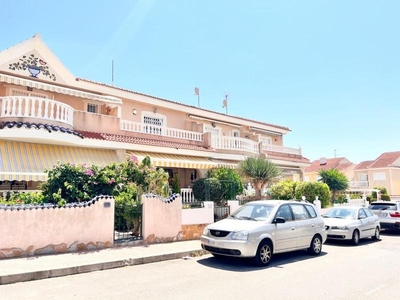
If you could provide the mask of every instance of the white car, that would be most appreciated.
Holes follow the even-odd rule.
[[[309,253],[313,255],[319,255],[322,249],[322,245],[326,240],[326,233],[323,219],[317,211],[316,207],[309,203],[293,201],[277,200],[264,200],[250,202],[242,206],[225,219],[206,226],[201,237],[201,247],[206,250],[216,257],[222,256],[243,257],[251,257],[257,265],[264,266],[269,264],[273,254],[287,252],[302,249],[308,249]]]
[[[400,201],[391,202],[393,201],[378,201],[376,202],[372,202],[369,208],[371,211],[379,217],[380,222],[382,229],[387,229],[400,230]]]
[[[359,244],[360,239],[372,237],[373,240],[379,240],[381,227],[380,226],[379,218],[371,212],[368,208],[360,207],[340,206],[342,207],[335,207],[328,210],[323,216],[327,231],[327,240],[349,240],[355,245]]]

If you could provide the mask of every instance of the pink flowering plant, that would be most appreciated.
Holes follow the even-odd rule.
[[[162,169],[157,169],[152,166],[149,158],[144,159],[142,163],[139,163],[136,157],[130,157],[125,162],[119,163],[113,163],[103,167],[91,166],[84,164],[77,165],[68,163],[60,163],[51,169],[46,171],[48,175],[48,180],[41,187],[44,198],[48,202],[60,205],[68,203],[86,201],[90,200],[99,195],[111,195],[118,201],[126,201],[134,199],[138,199],[142,192],[162,194],[164,196],[168,195],[168,174]]]

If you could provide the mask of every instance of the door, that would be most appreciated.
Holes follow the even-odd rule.
[[[296,222],[294,221],[292,213],[289,205],[285,204],[279,208],[275,217],[281,217],[285,219],[285,223],[276,224],[275,233],[275,247],[274,252],[282,252],[291,249],[295,249],[297,244],[297,237]]]
[[[301,249],[309,247],[312,239],[315,234],[317,225],[316,222],[317,218],[312,218],[304,205],[299,203],[300,204],[292,204],[290,205],[292,209],[295,221],[296,221],[298,234],[297,237],[298,237],[297,248]]]
[[[371,236],[372,235],[370,233],[372,225],[371,227],[370,221],[371,219],[368,220],[368,219],[364,210],[365,209],[360,208],[357,212],[358,219],[360,232],[360,238]]]

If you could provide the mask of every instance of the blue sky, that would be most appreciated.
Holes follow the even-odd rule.
[[[0,23],[0,46],[2,50],[40,33],[44,41],[75,76],[111,84],[111,66],[114,59],[114,85],[175,101],[197,106],[198,102],[193,87],[200,88],[200,107],[222,113],[226,112],[222,105],[223,98],[228,94],[228,114],[288,127],[292,130],[284,138],[285,147],[301,147],[303,155],[311,160],[327,157],[345,157],[355,163],[376,158],[383,152],[400,151],[399,125],[400,63],[399,15],[400,1],[394,0],[377,1],[279,0],[204,0],[200,1],[180,0],[160,0],[76,1],[23,0],[3,2]]]

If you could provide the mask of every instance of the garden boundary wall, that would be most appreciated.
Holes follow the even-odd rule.
[[[50,204],[42,205],[29,205],[5,207],[0,207],[0,259],[5,258],[23,257],[57,253],[74,252],[112,247],[113,243],[114,227],[114,201],[113,197],[107,196],[98,196],[90,201],[59,206]]]

